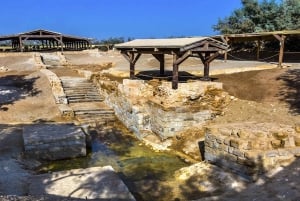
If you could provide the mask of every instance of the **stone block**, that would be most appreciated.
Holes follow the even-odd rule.
[[[52,200],[107,200],[115,201],[119,200],[128,201],[135,201],[135,199],[126,186],[111,166],[106,166],[104,167],[95,167],[84,169],[73,169],[73,170],[57,172],[31,176],[28,182],[29,183],[28,188],[29,194],[35,196],[41,196],[50,195],[58,197]]]
[[[235,139],[231,139],[230,142],[230,146],[235,148],[239,148],[240,144],[241,144],[240,141],[239,141]]]
[[[240,157],[244,157],[245,156],[244,152],[243,152],[238,149],[234,148],[232,152],[233,155]]]
[[[279,154],[278,150],[270,150],[268,151],[267,151],[263,154],[267,157],[275,157],[279,155]]]
[[[234,155],[230,154],[226,154],[222,157],[225,159],[233,162],[236,162],[238,157]]]
[[[250,141],[244,141],[246,142],[242,142],[241,147],[241,149],[246,150],[252,150],[252,142]]]
[[[61,124],[59,125],[51,124],[34,125],[25,126],[23,130],[23,135],[25,154],[31,157],[47,160],[54,160],[84,156],[86,155],[86,138],[84,133],[81,128],[73,125],[67,124]]]

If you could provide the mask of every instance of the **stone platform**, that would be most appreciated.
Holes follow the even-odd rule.
[[[86,156],[86,137],[84,133],[81,128],[70,124],[37,124],[23,127],[23,136],[25,152],[27,156],[39,159],[50,160],[56,160],[60,159],[73,158],[82,156]]]
[[[107,166],[103,167],[96,167],[84,169],[73,169],[75,170],[57,172],[50,174],[46,174],[34,176],[29,180],[29,194],[34,196],[47,195],[55,196],[59,198],[76,198],[82,200],[102,200],[119,201],[123,200],[130,201],[135,201],[135,199],[121,179],[116,174],[111,166]]]
[[[205,139],[205,159],[222,167],[228,168],[241,175],[249,178],[255,180],[258,175],[277,167],[291,164],[300,154],[300,134],[296,128],[288,125],[281,125],[270,123],[243,123],[229,124],[213,126],[207,128]]]

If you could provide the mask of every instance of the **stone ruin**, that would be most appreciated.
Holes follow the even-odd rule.
[[[209,161],[218,165],[232,170],[240,175],[250,179],[256,180],[259,175],[267,171],[279,166],[289,165],[298,156],[300,156],[300,139],[299,134],[300,130],[287,125],[281,125],[270,123],[238,123],[234,124],[228,124],[209,127],[206,129],[205,140],[205,160]]]
[[[97,82],[102,94],[105,94],[107,104],[114,109],[116,115],[125,125],[139,137],[143,137],[145,133],[153,132],[162,139],[175,136],[179,132],[194,126],[204,125],[206,121],[211,119],[219,112],[221,107],[227,102],[228,97],[226,93],[222,91],[222,83],[216,82],[210,82],[196,81],[184,83],[180,83],[178,90],[173,90],[169,82],[154,80],[147,82],[143,80],[134,80],[124,79],[122,84],[113,85],[111,81],[93,80]]]

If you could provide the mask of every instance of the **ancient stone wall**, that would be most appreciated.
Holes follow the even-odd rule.
[[[40,72],[44,74],[46,76],[50,83],[50,85],[52,89],[53,95],[57,104],[67,104],[67,99],[62,86],[61,81],[56,74],[51,71],[47,69],[41,69]]]
[[[199,82],[180,83],[178,90],[172,90],[170,82],[165,82],[159,83],[159,86],[147,84],[144,80],[131,80],[125,79],[122,84],[112,87],[110,81],[101,81],[97,80],[98,86],[102,91],[101,93],[106,95],[106,103],[114,109],[116,115],[123,123],[139,137],[143,137],[145,131],[150,131],[158,135],[163,139],[175,136],[177,132],[184,130],[193,126],[200,126],[213,117],[213,111],[208,108],[197,105],[193,106],[186,103],[189,101],[199,99],[204,96],[208,88],[213,88],[222,89],[222,83],[204,82],[197,81]]]
[[[259,174],[281,165],[288,165],[294,160],[296,156],[300,156],[300,135],[292,126],[284,125],[280,125],[269,123],[242,123],[238,124],[229,124],[216,126],[207,128],[205,138],[205,160],[212,162],[222,167],[228,168],[239,174],[255,180]]]
[[[161,105],[151,101],[147,102],[147,111],[149,112],[150,122],[151,131],[157,134],[162,138],[173,137],[176,133],[190,128],[196,126],[200,126],[204,124],[208,120],[212,118],[212,111],[208,110],[201,110],[197,107],[193,108],[193,106],[188,106],[172,107],[166,108]]]

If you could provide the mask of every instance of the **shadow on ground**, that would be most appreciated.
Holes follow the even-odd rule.
[[[248,184],[245,189],[239,190],[235,187],[234,183],[228,183],[224,185],[224,183],[220,189],[220,182],[218,182],[216,178],[219,173],[214,171],[214,168],[211,172],[207,172],[207,177],[213,187],[211,192],[207,192],[199,190],[199,184],[202,182],[193,177],[191,177],[185,184],[180,186],[180,188],[184,197],[183,199],[177,199],[177,201],[184,200],[211,201],[211,200],[226,201],[251,201],[256,200],[265,201],[272,200],[276,201],[283,200],[288,200],[293,201],[299,200],[300,196],[299,190],[300,190],[299,184],[300,184],[299,178],[300,174],[300,160],[298,157],[295,161],[288,166],[282,168],[278,168],[273,175],[264,174],[258,175],[257,180]],[[263,172],[265,171],[262,165],[258,164],[258,171]]]
[[[283,74],[277,78],[277,80],[281,80],[283,81],[285,86],[280,91],[278,95],[281,97],[281,101],[288,103],[291,111],[296,114],[300,114],[300,69],[291,69],[289,70],[288,70]]]
[[[7,111],[9,107],[6,107],[6,105],[10,105],[15,103],[15,102],[19,100],[24,99],[27,97],[34,96],[38,95],[40,92],[37,88],[33,87],[36,81],[39,77],[30,78],[26,78],[26,76],[24,75],[9,75],[4,77],[0,77],[0,111]]]
[[[151,70],[147,71],[141,71],[135,75],[135,77],[144,80],[150,80],[155,79],[168,81],[172,81],[172,71],[165,71],[164,75],[161,75],[159,70]],[[185,71],[179,71],[179,78],[178,76],[179,82],[183,83],[194,80],[200,80],[204,78],[201,76],[197,76]],[[216,79],[215,78],[211,78],[212,81]]]

